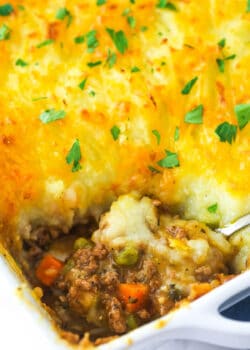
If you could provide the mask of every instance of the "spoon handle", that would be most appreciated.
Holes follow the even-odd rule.
[[[247,214],[239,219],[233,223],[221,228],[216,229],[215,231],[221,233],[226,236],[229,236],[241,229],[249,225],[250,225],[250,214]]]

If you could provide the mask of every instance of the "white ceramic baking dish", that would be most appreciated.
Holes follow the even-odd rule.
[[[218,309],[226,300],[239,293],[250,288],[250,271],[248,271],[219,287],[206,295],[176,311],[138,329],[109,343],[99,347],[100,350],[114,350],[130,348],[132,350],[165,349],[164,343],[168,340],[173,339],[187,339],[198,340],[214,344],[237,349],[250,349],[250,322],[233,321],[224,317],[219,314]],[[52,325],[47,314],[31,296],[29,289],[26,285],[21,283],[4,258],[0,256],[0,318],[1,340],[1,349],[10,350],[16,349],[31,350],[69,350],[70,347],[59,337]]]

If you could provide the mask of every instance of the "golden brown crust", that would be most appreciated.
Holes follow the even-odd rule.
[[[1,17],[0,25],[5,24],[12,30],[9,40],[0,41],[1,58],[0,75],[2,83],[0,94],[0,161],[1,165],[0,180],[1,193],[0,211],[5,218],[12,218],[22,209],[37,208],[40,219],[54,214],[60,216],[75,208],[80,208],[83,216],[89,207],[109,202],[116,196],[133,190],[154,195],[169,205],[185,206],[186,214],[210,221],[219,220],[218,216],[208,216],[204,214],[209,203],[204,203],[203,212],[188,205],[186,199],[196,200],[197,180],[201,179],[215,194],[221,191],[242,204],[235,212],[236,216],[246,210],[249,183],[246,179],[249,172],[249,125],[237,133],[236,141],[232,145],[220,142],[214,130],[223,120],[236,125],[237,121],[233,109],[236,104],[249,102],[250,79],[248,65],[250,52],[247,40],[249,29],[249,14],[245,13],[245,1],[231,1],[227,6],[221,1],[201,1],[198,6],[196,1],[175,1],[178,12],[156,8],[156,1],[137,1],[135,5],[130,5],[125,1],[110,1],[105,5],[96,7],[96,1],[69,0],[66,7],[72,16],[72,22],[67,27],[67,19],[60,21],[55,17],[59,7],[55,2],[26,0],[22,10],[18,1],[12,0],[15,11],[9,16]],[[80,141],[82,156],[82,169],[76,173],[71,173],[71,166],[66,163],[65,158],[76,137]],[[128,50],[123,54],[118,52],[105,28],[123,30],[128,40]],[[165,149],[178,153],[181,167],[173,169],[162,169],[156,162],[164,157]],[[204,120],[202,125],[184,123],[184,114],[200,103],[204,106]],[[39,120],[39,116],[44,110],[53,108],[66,111],[66,118],[46,125]],[[95,29],[99,44],[93,52],[87,52],[86,43],[76,44],[73,39]],[[227,61],[224,74],[219,71],[216,60],[222,53],[216,42],[226,37],[225,55],[236,54],[236,58]],[[47,191],[47,181],[62,182],[62,193],[55,195]],[[182,86],[195,76],[199,79],[189,95],[181,95]],[[117,54],[117,63],[110,69],[105,64],[108,49]],[[131,28],[122,13],[129,7],[136,21],[136,28]],[[121,131],[119,140],[113,140],[110,129],[117,124]],[[221,205],[220,215],[224,221],[231,219],[225,206]],[[70,201],[65,193],[73,186],[76,194],[74,199]],[[88,68],[87,63],[100,60],[104,63],[96,68]],[[53,39],[54,43],[40,48],[36,46],[47,39]],[[152,132],[156,128],[161,134],[160,146]],[[87,77],[87,84],[83,92],[77,85]],[[180,139],[174,142],[174,133],[177,125],[180,131]],[[16,66],[17,59],[22,59],[29,64],[24,67]],[[147,166],[155,166],[161,173],[153,174]],[[139,73],[130,73],[133,66],[140,68]],[[48,206],[48,197],[54,205]],[[142,26],[147,26],[147,30],[141,31]]]

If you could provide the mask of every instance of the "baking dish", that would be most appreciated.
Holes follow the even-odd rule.
[[[214,344],[237,349],[245,349],[249,348],[250,342],[250,322],[244,322],[229,320],[219,314],[218,309],[223,303],[233,296],[248,289],[250,285],[250,271],[246,271],[237,277],[190,304],[184,305],[182,308],[171,313],[107,344],[97,347],[102,350],[135,349],[165,349],[164,344],[167,340],[174,339],[187,339],[198,340]],[[66,350],[72,348],[64,342],[54,330],[44,309],[40,307],[31,296],[29,289],[11,270],[3,256],[1,256],[0,263],[0,284],[6,286],[0,289],[0,307],[1,311],[0,320],[0,326],[3,331],[1,335],[1,343],[5,349],[12,349],[18,347],[22,349],[29,350],[33,349],[35,342],[37,350]],[[88,347],[79,344],[79,349]]]

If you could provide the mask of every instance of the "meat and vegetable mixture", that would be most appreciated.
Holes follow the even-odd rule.
[[[159,202],[145,197],[141,199],[131,195],[121,197],[101,219],[97,230],[94,224],[76,226],[65,236],[56,228],[36,227],[23,243],[22,265],[33,286],[39,286],[43,292],[42,300],[51,310],[58,324],[68,339],[78,343],[85,332],[89,332],[91,340],[98,342],[104,338],[123,334],[163,315],[179,305],[183,299],[192,300],[207,292],[232,277],[232,257],[235,251],[226,239],[202,224],[195,221],[185,221],[169,215]],[[131,219],[129,223],[125,220],[128,215]]]

